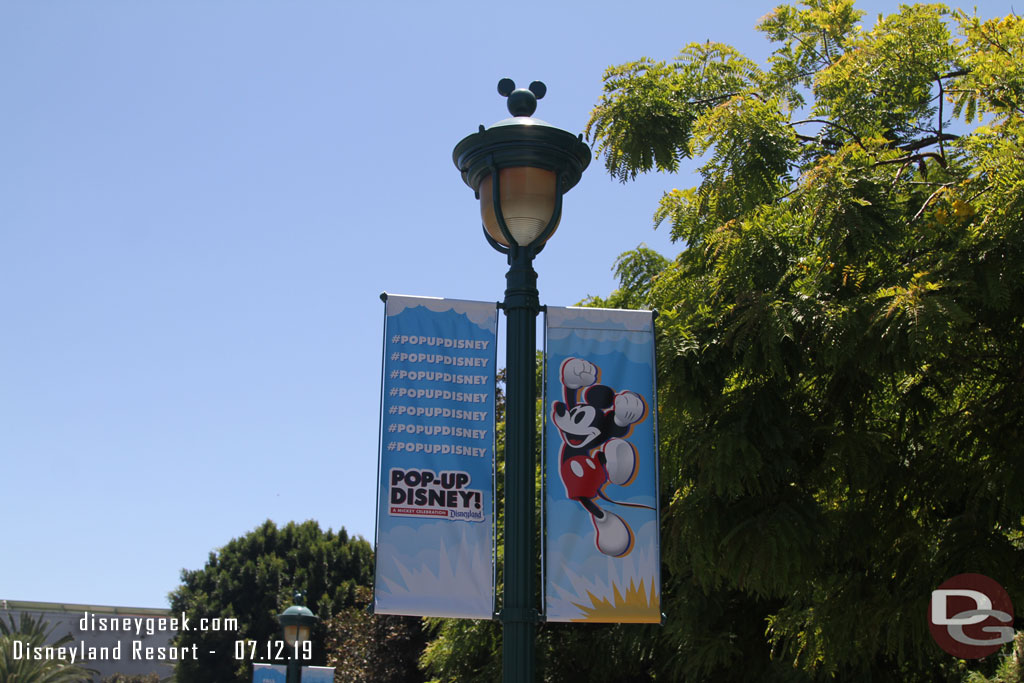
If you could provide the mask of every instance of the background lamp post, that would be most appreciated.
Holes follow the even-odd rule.
[[[577,184],[592,155],[582,138],[531,117],[547,88],[537,80],[527,89],[516,89],[513,80],[501,79],[497,91],[508,98],[510,117],[463,139],[456,145],[452,157],[463,178],[480,200],[484,234],[490,245],[508,257],[509,268],[503,306],[507,318],[506,339],[505,543],[503,607],[498,616],[503,625],[503,681],[533,681],[535,676],[534,637],[539,616],[535,606],[534,587],[536,553],[534,544],[535,478],[535,429],[536,317],[540,309],[533,259],[557,228],[561,215],[562,195]]]
[[[310,640],[311,629],[319,619],[306,607],[301,604],[303,596],[299,593],[294,593],[294,604],[281,613],[277,618],[282,627],[284,638],[289,647],[289,657],[286,676],[287,683],[301,683],[301,664],[297,657],[297,652],[301,649],[302,643]]]

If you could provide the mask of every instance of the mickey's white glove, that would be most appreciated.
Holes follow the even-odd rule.
[[[592,363],[583,359],[569,357],[561,365],[561,377],[563,385],[567,388],[573,390],[592,385],[597,381],[598,371],[597,367]]]
[[[615,395],[614,404],[614,421],[618,426],[623,427],[639,422],[644,416],[646,412],[646,406],[642,397],[637,393],[630,391],[624,391]]]

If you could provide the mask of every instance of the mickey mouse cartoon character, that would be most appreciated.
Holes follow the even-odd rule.
[[[646,418],[647,406],[642,396],[634,391],[615,392],[612,388],[598,383],[601,369],[587,360],[571,357],[561,363],[560,374],[564,401],[553,401],[551,418],[563,441],[560,451],[560,475],[568,497],[579,502],[590,514],[596,532],[595,545],[601,553],[614,557],[625,557],[633,549],[634,535],[628,523],[617,515],[599,507],[596,502],[598,498],[621,505],[654,509],[647,506],[612,501],[603,493],[606,485],[628,486],[635,480],[637,473],[637,454],[634,445],[626,440],[635,425]]]

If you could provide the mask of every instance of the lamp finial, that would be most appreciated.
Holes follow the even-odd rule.
[[[507,107],[512,116],[531,117],[536,110],[538,100],[544,97],[546,93],[546,85],[540,81],[535,81],[531,83],[528,89],[522,88],[517,89],[513,80],[509,78],[502,78],[498,84],[498,93],[508,98]]]

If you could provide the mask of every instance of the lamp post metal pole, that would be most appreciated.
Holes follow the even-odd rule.
[[[510,251],[504,305],[506,317],[506,364],[507,372],[505,468],[505,556],[503,620],[503,679],[506,683],[519,682],[528,683],[534,680],[535,664],[534,641],[537,613],[534,607],[535,422],[536,320],[539,309],[537,275],[532,266],[534,249],[515,246]]]
[[[301,670],[299,662],[294,651],[294,646],[292,646],[289,653],[286,671],[286,683],[301,683]]]

